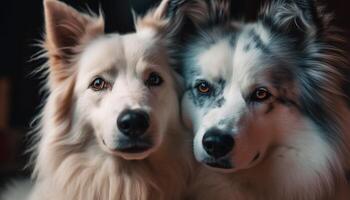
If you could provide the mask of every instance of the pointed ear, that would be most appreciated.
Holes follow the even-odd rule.
[[[102,17],[98,18],[94,16],[87,15],[80,13],[71,7],[65,4],[55,0],[44,0],[45,20],[45,28],[46,34],[45,43],[45,47],[48,53],[50,67],[50,71],[54,76],[53,78],[57,81],[61,80],[72,74],[71,68],[73,58],[81,51],[82,46],[90,40],[96,37],[104,32],[104,23]]]
[[[290,35],[304,40],[311,37],[315,37],[317,34],[321,33],[328,20],[329,15],[320,16],[320,8],[316,4],[315,0],[272,0],[261,12],[260,17],[264,23],[266,23],[270,26],[278,29],[278,30]]]
[[[158,34],[168,37],[171,37],[177,34],[180,30],[183,24],[183,19],[184,15],[183,12],[179,12],[179,9],[182,9],[181,5],[187,1],[185,0],[162,0],[160,4],[156,7],[147,12],[145,16],[136,18],[136,27],[137,33],[146,29],[150,29],[154,31]]]

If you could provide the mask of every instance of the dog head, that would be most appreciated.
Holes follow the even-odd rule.
[[[105,152],[128,159],[143,159],[158,149],[162,143],[168,128],[179,125],[178,87],[175,80],[176,76],[170,66],[171,55],[168,50],[171,36],[176,29],[176,22],[167,18],[166,13],[168,1],[163,1],[158,7],[136,21],[136,32],[124,35],[116,34],[104,34],[104,23],[102,17],[82,14],[63,3],[52,0],[45,0],[46,39],[44,44],[49,58],[49,103],[54,109],[50,112],[54,120],[55,127],[65,127],[61,136],[75,145],[83,145],[92,134],[94,139]]]
[[[204,12],[209,20],[213,16],[217,17],[214,24],[212,20],[207,21],[202,17],[191,17],[196,15],[188,14],[199,29],[185,51],[183,66],[183,73],[187,82],[183,101],[184,119],[195,132],[194,150],[197,160],[215,168],[230,172],[250,168],[261,162],[275,148],[280,146],[298,149],[297,145],[306,145],[295,135],[308,132],[334,133],[336,123],[334,109],[329,108],[330,96],[334,95],[340,98],[342,92],[339,86],[344,79],[333,65],[328,64],[325,60],[334,62],[335,49],[328,45],[324,30],[328,26],[326,17],[320,17],[318,9],[313,1],[305,0],[301,1],[281,0],[275,0],[265,7],[256,22],[251,23],[234,22],[227,19],[227,9],[216,9]],[[328,142],[338,140],[340,135],[322,134],[316,137]],[[212,4],[225,5],[224,1],[208,1]],[[220,6],[206,6],[210,8],[220,8]],[[307,140],[308,134],[304,134],[303,138]]]

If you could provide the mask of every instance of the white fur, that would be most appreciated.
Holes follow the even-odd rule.
[[[185,186],[190,174],[190,155],[182,145],[182,140],[186,138],[186,133],[178,121],[177,98],[175,84],[170,70],[165,68],[164,63],[155,63],[155,65],[143,60],[145,50],[142,42],[134,35],[121,36],[114,35],[107,38],[101,38],[92,43],[82,54],[78,64],[78,70],[74,95],[76,99],[72,119],[72,129],[63,135],[52,120],[55,116],[54,108],[56,103],[55,95],[62,91],[53,91],[49,98],[44,111],[42,135],[39,148],[39,153],[36,164],[37,182],[31,199],[35,200],[44,199],[124,199],[128,200],[139,199],[181,199],[185,192]],[[121,135],[116,128],[116,120],[120,112],[128,108],[134,109],[141,108],[150,112],[152,124],[150,128],[154,141],[155,146],[150,151],[139,154],[123,154],[111,151],[115,147],[115,142]],[[96,73],[102,76],[113,84],[113,90],[97,93],[87,88]],[[156,70],[161,74],[165,82],[163,88],[157,88],[151,91],[143,85],[143,80],[151,70]],[[174,109],[170,111],[163,110],[170,105]],[[144,159],[135,163],[127,160]],[[66,129],[65,124],[69,123],[68,119],[61,126]],[[123,43],[128,43],[128,48],[122,47]],[[102,144],[101,138],[106,141],[106,146]],[[49,192],[50,188],[55,188]]]
[[[179,104],[179,89],[175,73],[169,66],[170,58],[167,48],[168,39],[160,36],[164,32],[155,25],[163,20],[161,14],[164,10],[156,10],[158,16],[148,13],[145,25],[137,29],[139,33],[132,33],[124,35],[103,33],[103,20],[82,14],[62,3],[52,0],[45,0],[46,29],[47,34],[45,45],[49,61],[49,70],[48,84],[49,94],[44,106],[37,134],[38,144],[34,151],[34,167],[33,178],[35,183],[30,195],[25,197],[30,200],[174,200],[183,199],[187,194],[187,188],[195,165],[190,152],[190,136],[181,123]],[[117,127],[117,119],[121,112],[127,109],[141,109],[149,115],[150,125],[145,134],[152,140],[152,146],[149,150],[139,153],[126,153],[117,150],[118,140],[125,137]],[[152,71],[158,73],[163,80],[162,85],[155,87],[148,87],[145,83]],[[90,85],[96,77],[102,77],[108,84],[108,88],[95,92]],[[155,26],[154,30],[157,34],[146,34],[147,26]],[[143,24],[143,19],[139,19],[139,24]]]

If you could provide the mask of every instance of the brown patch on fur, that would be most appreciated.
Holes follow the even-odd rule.
[[[266,111],[265,110],[265,114],[268,114],[273,111],[274,107],[274,103],[272,102],[268,104],[268,107]]]
[[[57,96],[55,104],[56,103],[57,104],[55,108],[56,110],[54,111],[55,115],[54,117],[55,117],[54,121],[58,124],[60,124],[70,115],[71,111],[72,104],[74,96],[75,78],[74,76],[73,78],[71,78],[69,82],[62,88],[62,92]],[[64,131],[65,132],[70,129],[70,124],[67,124],[67,126]]]

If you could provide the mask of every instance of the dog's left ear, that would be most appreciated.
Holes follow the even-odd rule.
[[[328,15],[324,15],[321,17],[320,13],[320,9],[317,4],[315,0],[272,0],[269,4],[263,8],[261,12],[260,17],[263,23],[267,24],[267,27],[271,27],[277,29],[277,31],[287,34],[292,37],[304,40],[309,39],[318,35],[322,33],[328,19],[327,20]]]

